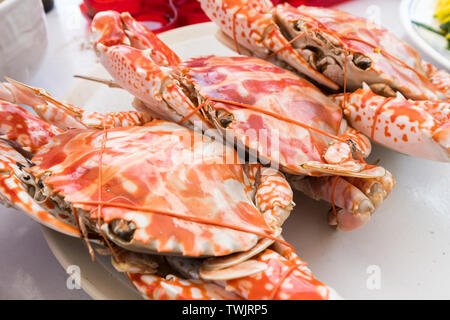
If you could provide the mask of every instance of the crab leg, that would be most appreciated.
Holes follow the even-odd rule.
[[[291,249],[278,252],[274,245],[273,249],[267,249],[257,255],[251,260],[253,264],[258,264],[263,266],[262,270],[252,275],[240,277],[231,280],[211,282],[197,279],[195,268],[195,263],[188,267],[192,269],[189,274],[195,279],[183,279],[169,274],[164,277],[155,274],[151,275],[135,273],[127,273],[128,277],[135,287],[148,299],[224,299],[252,299],[256,300],[277,299],[299,299],[339,299],[335,291],[314,278],[310,271]],[[186,268],[186,259],[182,259],[178,267]]]
[[[167,67],[177,65],[182,61],[174,52],[151,31],[140,23],[133,19],[129,13],[120,13],[109,11],[97,13],[91,29],[95,43],[102,43],[107,46],[118,45],[120,44],[129,45],[137,49],[144,50],[148,49],[147,52],[152,60],[158,65]],[[114,29],[114,33],[109,32]]]
[[[336,95],[332,97],[344,110],[346,117],[352,126],[371,137],[375,142],[403,153],[428,159],[446,162],[450,162],[450,103],[446,101],[416,101],[408,100],[399,94],[394,98],[386,98],[375,93],[364,84],[363,88],[346,95]]]
[[[255,195],[255,203],[258,209],[263,215],[266,222],[274,231],[276,235],[281,235],[281,226],[289,215],[294,205],[292,189],[282,173],[271,168],[266,168],[259,165],[252,165],[249,170],[249,178],[253,180],[258,184]],[[234,273],[245,265],[249,259],[263,251],[275,242],[274,240],[263,238],[250,250],[222,257],[206,259],[199,272],[202,279],[215,280],[227,280],[230,276],[234,278]],[[259,268],[253,267],[251,273]]]
[[[310,171],[310,176],[315,176],[318,171],[323,175],[331,175],[366,179],[379,178],[386,175],[386,170],[385,168],[367,164],[363,159],[367,157],[371,151],[371,145],[370,141],[367,137],[356,130],[347,126],[347,122],[343,119],[341,122],[341,127],[340,131],[343,133],[336,137],[337,141],[332,141],[324,151],[323,156],[323,162],[315,161],[311,161],[305,162],[302,166],[305,170]]]
[[[339,173],[334,176],[322,177],[312,177],[290,176],[289,180],[294,188],[301,191],[310,197],[317,200],[321,199],[330,202],[333,208],[329,215],[329,224],[335,226],[338,230],[350,231],[363,226],[369,219],[371,215],[378,206],[390,193],[395,182],[390,172],[381,167],[366,165],[367,169],[351,174],[349,173],[345,174]],[[324,155],[324,157],[329,164],[315,163],[310,162],[303,165],[332,174],[334,169],[333,164],[344,167],[347,165],[353,168],[356,164],[363,165],[354,161],[352,157],[353,152],[348,143],[340,142],[336,142],[328,147]],[[341,135],[340,138],[350,139],[356,144],[357,152],[361,157],[365,157],[371,152],[371,146],[370,141],[366,137],[350,127],[346,129],[346,133]]]
[[[157,255],[159,256],[130,251],[119,247],[115,247],[116,256],[120,259],[120,262],[111,257],[111,263],[117,271],[126,273],[130,281],[144,298],[153,300],[190,299],[200,299],[204,300],[217,299],[235,300],[240,298],[236,294],[226,291],[221,287],[215,283],[199,280],[195,270],[188,270],[194,265],[198,265],[197,260],[181,258],[183,262],[183,269],[189,273],[187,279],[182,279],[173,275],[168,273],[171,268],[168,257]],[[100,254],[110,255],[112,250],[101,250]]]
[[[181,279],[175,276],[170,275],[165,278],[157,275],[151,275],[135,273],[126,273],[130,281],[144,298],[152,300],[209,300],[213,299],[218,300],[237,300],[242,299],[235,294],[226,291],[215,283],[209,283],[199,280],[189,280]]]

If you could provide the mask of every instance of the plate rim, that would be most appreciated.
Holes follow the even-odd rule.
[[[450,60],[445,57],[434,48],[418,34],[413,25],[410,18],[410,12],[411,6],[418,0],[402,0],[399,7],[401,21],[406,33],[411,40],[417,46],[421,49],[431,58],[450,71]]]

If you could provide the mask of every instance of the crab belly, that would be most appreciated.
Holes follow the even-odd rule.
[[[207,256],[224,255],[252,248],[259,238],[256,234],[266,233],[270,230],[260,213],[251,201],[248,193],[251,188],[240,165],[224,163],[224,145],[206,140],[202,145],[202,136],[175,124],[163,121],[155,121],[143,127],[120,128],[104,131],[82,130],[72,130],[57,137],[34,158],[34,175],[39,176],[46,172],[52,175],[43,181],[56,193],[61,195],[74,206],[90,213],[89,217],[94,225],[101,219],[101,228],[114,243],[131,250],[145,252],[160,252],[193,256]],[[111,227],[116,220],[135,228],[124,236]],[[99,201],[106,203],[102,207],[85,201]],[[231,227],[245,227],[248,233]],[[101,156],[101,179],[99,178],[100,152]],[[127,206],[121,208],[110,203]]]
[[[250,151],[259,156],[261,160],[266,160],[278,164],[286,171],[299,174],[306,174],[300,164],[312,160],[321,162],[321,156],[329,141],[327,137],[308,129],[308,126],[325,131],[331,134],[337,133],[342,117],[342,113],[338,106],[333,103],[315,87],[311,84],[288,71],[279,68],[260,59],[244,57],[208,57],[190,59],[184,63],[189,70],[186,75],[194,85],[197,91],[206,99],[222,99],[228,101],[250,105],[253,109],[246,108],[223,102],[214,102],[214,109],[223,109],[233,115],[233,121],[227,126],[225,131],[233,136]],[[307,128],[297,124],[302,122]],[[276,114],[281,117],[275,117],[270,114]],[[296,123],[289,122],[293,119]]]

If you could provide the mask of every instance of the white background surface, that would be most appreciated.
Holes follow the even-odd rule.
[[[301,249],[301,254],[321,280],[337,289],[346,298],[450,298],[450,277],[440,278],[435,276],[444,270],[450,270],[450,243],[448,236],[442,236],[449,233],[450,219],[448,192],[450,186],[449,165],[414,159],[380,148],[375,147],[375,157],[382,157],[382,164],[401,179],[391,197],[389,207],[384,206],[383,216],[373,219],[366,227],[351,234],[335,232],[325,225],[324,215],[310,215],[308,211],[325,210],[327,206],[300,196],[296,197],[297,208],[296,215],[292,216],[285,227],[286,232],[292,235],[298,234],[297,239],[287,238],[296,248]],[[48,248],[38,224],[16,210],[0,208],[0,299],[90,299],[82,290],[68,290],[66,286],[67,275]],[[62,97],[73,84],[72,74],[83,74],[91,70],[96,59],[86,40],[87,24],[78,7],[80,0],[55,0],[56,7],[48,14],[49,44],[47,55],[38,72],[28,83],[45,88],[57,97]],[[340,6],[345,10],[366,17],[379,17],[380,22],[401,38],[405,37],[398,13],[399,1],[387,0],[381,1],[355,0]],[[382,290],[368,290],[366,285],[368,263],[380,266],[382,273]],[[346,273],[347,259],[361,261],[360,265],[352,265],[353,274]],[[412,207],[424,215],[409,216],[407,210]],[[339,252],[347,251],[347,257],[339,258]],[[374,244],[382,242],[386,250]],[[352,257],[351,252],[361,256]],[[413,203],[404,203],[405,198]],[[318,239],[317,232],[324,236]],[[379,249],[372,253],[373,246]]]
[[[433,15],[435,8],[435,6],[438,0],[402,0],[401,7],[400,6],[401,13],[400,17],[406,33],[410,38],[412,43],[448,69],[450,69],[450,52],[447,48],[448,43],[445,37],[442,36],[428,30],[415,26],[412,21],[416,21],[435,28],[439,30],[439,22]]]
[[[7,1],[0,1],[0,36],[2,40],[0,43],[0,77],[9,76],[19,81],[23,81],[35,73],[39,67],[39,63],[44,56],[47,46],[47,32],[45,22],[45,15],[42,11],[42,5],[40,1],[32,0],[9,0]]]

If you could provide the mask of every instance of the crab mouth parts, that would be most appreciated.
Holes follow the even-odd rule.
[[[346,50],[338,40],[325,32],[311,28],[305,20],[288,21],[279,13],[275,11],[273,15],[275,22],[284,36],[289,41],[293,40],[292,45],[309,65],[329,79],[338,84],[342,87],[344,83],[344,78],[346,72],[357,73],[365,73],[372,67],[372,60],[367,56],[361,53],[351,53]]]
[[[109,233],[114,236],[114,237],[119,239],[120,242],[130,243],[132,240],[137,227],[135,223],[131,221],[129,221],[122,219],[114,219],[108,223]]]
[[[185,95],[189,98],[193,105],[197,108],[204,104],[204,105],[198,112],[203,118],[207,118],[209,121],[214,123],[219,124],[222,129],[226,129],[234,120],[233,114],[223,109],[214,109],[208,102],[206,98],[202,96],[198,89],[191,83],[189,82],[188,78],[185,74],[177,79]]]
[[[16,163],[15,175],[20,180],[30,196],[40,205],[57,218],[67,223],[68,222],[75,226],[78,226],[85,240],[98,240],[99,229],[101,228],[96,220],[90,219],[91,212],[74,207],[73,204],[65,200],[64,196],[53,192],[51,188],[45,185],[44,181],[52,174],[47,172],[38,178],[27,171],[35,164],[30,162],[26,164]],[[112,240],[127,244],[132,242],[137,227],[134,222],[121,219],[115,219],[106,223],[109,231],[108,234],[112,235]]]
[[[44,183],[46,177],[50,176],[50,173],[45,174],[41,177],[37,178],[25,171],[27,166],[17,163],[16,175],[26,188],[31,197],[39,204],[44,207],[58,219],[68,222],[67,218],[63,220],[60,216],[70,217],[70,221],[73,225],[78,226],[85,239],[98,239],[98,230],[100,227],[96,222],[90,218],[91,213],[79,208],[75,209],[72,203],[66,201],[64,196],[55,193],[47,186]],[[117,241],[125,244],[129,243],[133,240],[134,234],[137,228],[134,222],[121,219],[115,219],[107,223],[110,235]]]
[[[192,279],[199,280],[198,270],[201,264],[204,259],[194,258],[192,259],[184,257],[180,259],[189,259],[190,263],[193,267],[193,270],[185,270],[177,261],[177,257],[162,255],[137,252],[122,248],[118,246],[114,246],[114,250],[120,261],[116,261],[115,259],[110,259],[115,269],[120,272],[131,272],[145,274],[152,274],[168,280],[174,277],[187,280]],[[106,249],[104,253],[106,255],[111,254],[110,249]]]
[[[30,162],[26,165],[17,163],[15,173],[16,177],[20,180],[30,196],[32,197],[37,204],[44,208],[56,218],[66,223],[69,223],[74,226],[78,226],[85,239],[97,240],[98,238],[96,229],[97,227],[89,217],[91,212],[89,212],[78,208],[74,209],[73,204],[65,200],[64,196],[54,193],[50,187],[46,186],[44,180],[52,174],[47,173],[38,178],[28,172],[28,169],[35,165],[27,159]],[[76,215],[74,213],[76,209]]]

